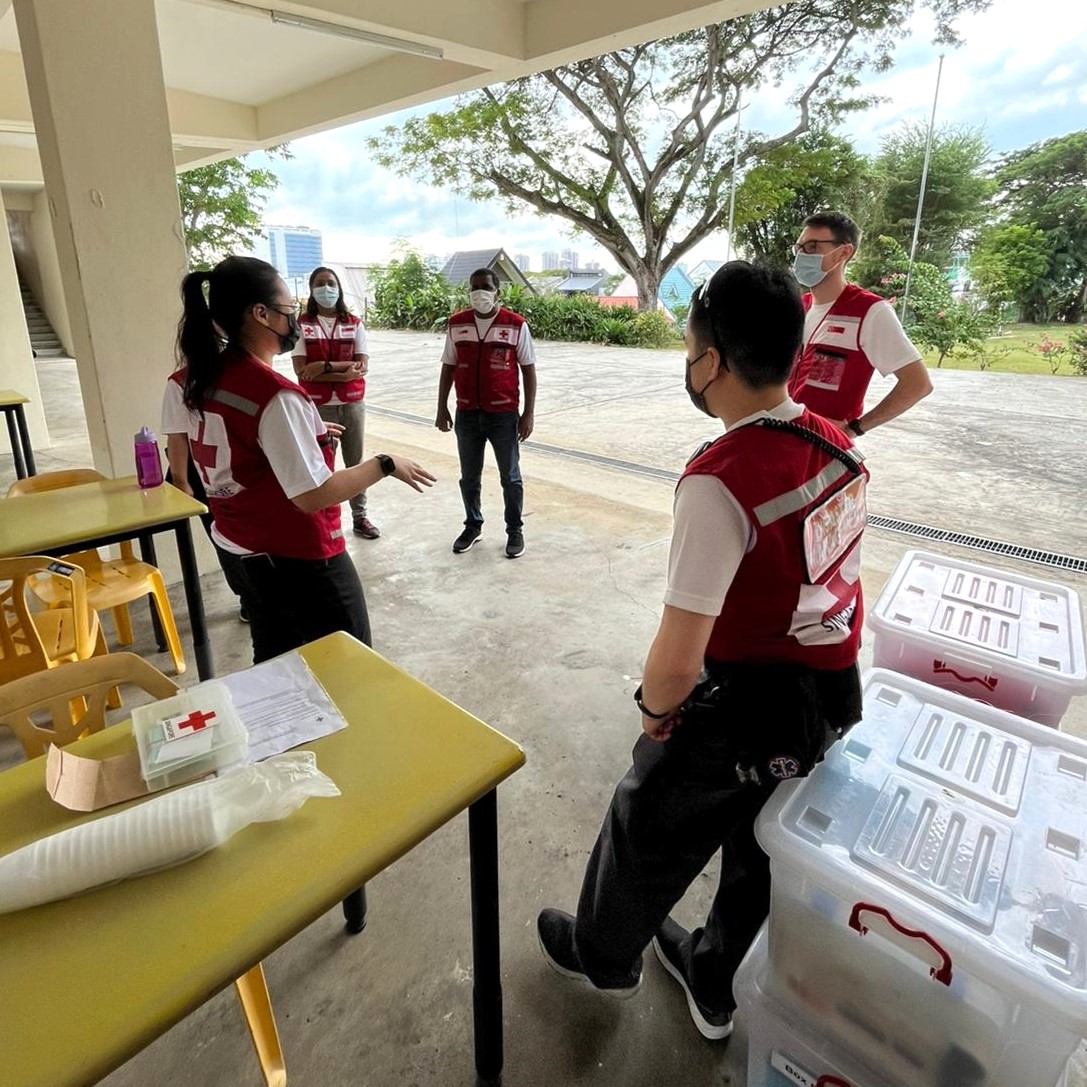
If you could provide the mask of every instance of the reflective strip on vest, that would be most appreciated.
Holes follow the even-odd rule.
[[[835,459],[813,478],[793,490],[761,504],[755,508],[754,512],[760,524],[765,527],[786,516],[798,512],[814,501],[828,488],[840,480],[849,470]]]
[[[259,405],[253,401],[230,392],[218,389],[209,394],[211,399],[240,411],[247,415],[254,417],[259,413],[260,409]]]

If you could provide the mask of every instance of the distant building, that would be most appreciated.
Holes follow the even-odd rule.
[[[558,270],[560,267],[560,253],[552,251],[543,252],[543,271],[550,271]]]
[[[269,259],[283,278],[289,280],[307,278],[312,271],[323,263],[323,245],[321,231],[309,227],[265,225],[265,234],[268,247]]]
[[[658,296],[661,302],[670,309],[680,306],[688,306],[696,287],[689,276],[678,267],[674,267],[665,274],[660,283]]]
[[[689,271],[688,276],[695,286],[699,286],[711,277],[726,262],[719,260],[702,260]]]
[[[597,261],[591,261],[586,263],[585,270],[590,271],[595,271],[599,272],[603,271],[602,265]]]
[[[491,249],[487,250],[460,251],[453,254],[442,269],[441,274],[454,287],[467,282],[473,272],[484,267],[494,271],[501,283],[522,286],[535,294],[534,289],[518,266],[503,249]]]
[[[610,277],[601,271],[580,270],[572,273],[564,280],[558,283],[554,288],[555,292],[570,296],[577,294],[589,295],[595,297],[602,296]]]
[[[531,258],[529,254],[521,253],[514,256],[514,261],[518,268],[523,272],[527,272],[531,270]]]
[[[559,267],[572,271],[577,271],[579,267],[579,253],[571,249],[567,249],[562,251],[560,256]]]

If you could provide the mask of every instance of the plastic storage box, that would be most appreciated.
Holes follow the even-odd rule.
[[[750,1087],[909,1087],[908,1083],[883,1077],[846,1052],[816,1021],[808,1020],[767,991],[768,967],[766,931],[764,927],[749,950],[734,979],[733,990],[737,1005],[735,1016],[736,1037],[730,1045],[730,1059],[733,1082]],[[967,1083],[955,1083],[952,1087],[970,1087]]]
[[[1079,595],[1064,586],[914,550],[905,555],[869,615],[868,624],[874,633],[873,663],[959,693],[1044,724],[1057,726],[1072,697],[1087,690],[1087,666]]]
[[[878,1067],[871,1068],[834,1041],[818,1021],[808,1019],[777,999],[766,989],[769,972],[766,931],[765,926],[748,952],[735,977],[732,989],[737,1003],[735,1036],[729,1047],[730,1081],[738,1087],[827,1087],[911,1087],[924,1083],[947,1087],[977,1087],[979,1070],[952,1045],[935,1071],[935,1078],[895,1080]],[[871,1058],[881,1063],[880,1043],[871,1039],[865,1047]],[[895,1045],[892,1035],[883,1040],[884,1047]],[[1063,1071],[1056,1087],[1064,1087],[1066,1075]],[[897,1065],[892,1053],[888,1062]]]
[[[229,690],[224,684],[212,681],[199,684],[172,697],[135,708],[132,715],[132,725],[140,760],[141,772],[149,790],[156,791],[196,779],[246,759],[248,751],[248,734],[234,707]]]
[[[1087,1028],[1087,743],[897,674],[874,670],[864,678],[864,720],[836,745],[808,779],[781,785],[759,816],[757,837],[771,858],[772,898],[769,927],[770,991],[819,1023],[850,1052],[866,1056],[893,1083],[939,1086],[953,1049],[962,1087],[1052,1087]]]

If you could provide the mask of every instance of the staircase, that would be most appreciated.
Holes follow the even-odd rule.
[[[34,356],[38,358],[67,358],[67,352],[51,326],[44,312],[36,301],[31,290],[20,274],[19,281],[24,312]]]

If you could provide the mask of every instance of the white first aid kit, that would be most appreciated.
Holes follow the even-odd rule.
[[[1087,662],[1085,658],[1083,620],[1078,593],[1064,586],[967,562],[909,550],[892,575],[867,619],[873,634],[873,665],[900,672],[1044,724],[1058,726],[1073,696],[1087,692]]]
[[[248,751],[248,734],[234,707],[230,692],[222,682],[210,681],[182,691],[172,697],[135,708],[132,713],[132,728],[139,755],[141,773],[149,791],[156,791],[186,782],[244,761]]]
[[[881,1077],[873,1083],[923,1087],[1053,1087],[1087,1028],[1087,742],[908,678],[876,669],[864,678],[864,719],[837,743],[809,778],[780,785],[759,816],[756,833],[772,864],[767,991],[795,1009]]]

